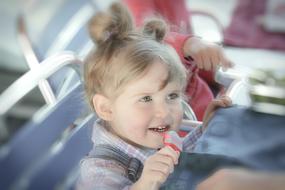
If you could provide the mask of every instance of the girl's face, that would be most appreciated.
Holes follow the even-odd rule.
[[[163,133],[170,130],[178,130],[183,117],[182,100],[182,89],[178,82],[169,82],[164,88],[163,85],[168,76],[166,65],[158,61],[156,61],[150,68],[146,74],[141,78],[128,84],[124,90],[123,93],[118,96],[111,106],[112,113],[111,126],[113,132],[129,143],[138,146],[142,146],[156,149],[163,147]]]

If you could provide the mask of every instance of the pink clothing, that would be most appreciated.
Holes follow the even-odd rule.
[[[143,23],[145,18],[152,16],[162,16],[171,26],[172,31],[181,32],[187,34],[192,32],[191,26],[189,21],[189,17],[190,15],[187,9],[186,8],[185,0],[174,0],[176,1],[170,0],[123,0],[123,1],[129,8],[133,15],[135,19],[135,23],[140,27]]]
[[[237,6],[234,11],[230,25],[225,31],[224,36],[224,44],[242,47],[258,48],[279,50],[285,51],[285,33],[275,33],[266,31],[258,21],[260,19],[265,15],[265,11],[267,0],[239,0]]]
[[[96,158],[92,158],[92,155],[89,155],[81,161],[81,165],[80,176],[79,180],[77,184],[77,189],[86,190],[92,189],[101,190],[127,190],[133,184],[126,176],[124,168],[115,161]],[[105,144],[110,145],[119,149],[130,156],[139,159],[143,163],[148,157],[156,152],[156,150],[147,148],[143,149],[135,147],[127,143],[118,137],[108,132],[102,124],[101,120],[97,120],[93,128],[92,140],[94,144],[94,147],[101,144]],[[195,128],[193,128],[183,140],[183,151],[192,152],[195,146],[197,139],[201,136],[202,132],[202,126]],[[96,151],[96,148],[93,150]]]
[[[172,32],[167,35],[166,42],[176,49],[176,51],[180,57],[182,61],[182,62],[189,72],[189,77],[188,82],[185,93],[189,99],[188,98],[188,102],[195,113],[199,121],[202,121],[204,113],[208,105],[213,99],[214,97],[208,85],[204,80],[200,78],[199,74],[199,70],[194,62],[186,59],[184,57],[182,48],[185,42],[189,37],[189,35],[184,35]]]

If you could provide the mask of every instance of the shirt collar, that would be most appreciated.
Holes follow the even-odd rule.
[[[129,144],[117,136],[109,132],[104,125],[104,122],[100,119],[98,119],[95,123],[94,128],[93,126],[92,140],[94,144],[94,146],[101,144],[108,144],[114,147],[119,149],[131,157],[134,157],[138,159],[142,162],[144,163],[145,159],[156,152],[156,150],[148,148],[142,149],[144,148],[139,148]]]

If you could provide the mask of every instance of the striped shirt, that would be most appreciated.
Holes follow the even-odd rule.
[[[133,183],[126,177],[125,169],[116,162],[112,160],[106,160],[98,158],[92,158],[92,155],[85,157],[81,162],[80,177],[77,184],[77,189],[88,190],[128,190]],[[142,148],[135,147],[127,143],[118,137],[109,132],[102,124],[103,123],[101,120],[97,120],[93,128],[92,139],[94,147],[103,144],[111,145],[113,147],[117,148],[131,157],[134,157],[138,159],[143,163],[150,156],[156,152],[156,150],[147,148],[142,149]],[[202,127],[201,126],[194,128],[189,128],[190,130],[188,134],[183,138],[183,151],[190,152],[194,149],[197,139],[201,136],[202,132]]]

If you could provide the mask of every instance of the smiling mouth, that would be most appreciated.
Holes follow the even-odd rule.
[[[151,128],[148,129],[152,131],[155,132],[162,133],[168,131],[170,127],[169,125],[164,125],[166,126],[162,126]]]

